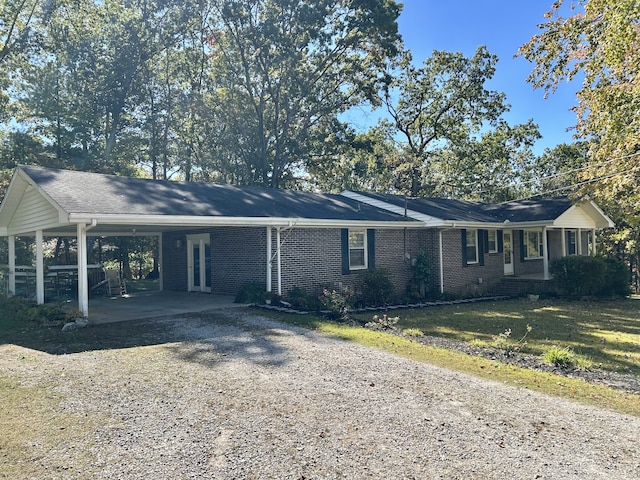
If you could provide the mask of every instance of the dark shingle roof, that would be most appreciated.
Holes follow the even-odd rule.
[[[70,213],[89,214],[195,216],[241,217],[268,218],[297,218],[325,220],[385,221],[408,221],[402,216],[337,195],[331,195],[206,183],[165,181],[28,166],[20,166],[22,170],[52,199],[65,211]]]
[[[495,204],[436,198],[406,197],[399,195],[358,192],[362,195],[397,206],[439,219],[446,221],[502,223],[506,221],[513,222],[532,222],[552,220],[557,218],[572,205],[566,197],[545,198],[515,201],[499,204]]]

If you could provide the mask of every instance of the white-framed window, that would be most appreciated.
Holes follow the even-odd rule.
[[[578,251],[577,250],[577,232],[574,230],[568,230],[566,233],[566,249],[567,255],[577,255]]]
[[[487,233],[488,252],[491,253],[496,253],[498,252],[497,231],[495,230],[488,230]]]
[[[543,239],[541,230],[528,230],[524,232],[524,259],[538,259],[543,257]]]
[[[349,269],[351,270],[368,269],[367,260],[367,237],[365,229],[359,230],[354,230],[350,229],[348,237],[349,239]]]
[[[468,229],[466,232],[466,260],[467,264],[474,264],[478,263],[478,235],[477,230],[472,230]]]

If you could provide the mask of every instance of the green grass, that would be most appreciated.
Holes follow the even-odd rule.
[[[401,318],[396,326],[401,330],[409,328],[418,329],[426,335],[442,336],[460,340],[493,343],[495,337],[511,327],[513,339],[519,339],[526,332],[528,323],[533,328],[526,338],[528,351],[542,355],[553,346],[568,347],[574,352],[589,356],[596,367],[601,362],[603,368],[639,374],[640,348],[640,299],[630,299],[626,301],[589,303],[556,301],[531,303],[517,300],[500,302],[437,307],[415,310],[398,310],[393,313]],[[640,417],[640,395],[629,394],[603,386],[546,372],[531,370],[449,350],[423,345],[413,340],[386,333],[341,324],[310,316],[282,315],[272,314],[279,320],[319,331],[323,333],[415,360],[501,382]],[[368,320],[370,316],[361,316],[361,320]]]
[[[519,300],[453,305],[414,310],[400,310],[395,313],[401,317],[396,327],[400,329],[417,328],[426,335],[446,337],[482,345],[491,345],[499,335],[511,328],[511,339],[517,340],[526,333],[528,324],[533,328],[526,337],[525,352],[541,356],[552,347],[569,348],[578,356],[603,369],[640,375],[640,297],[625,300],[590,302],[568,302],[557,300],[533,302]],[[369,318],[365,315],[357,317],[363,320]]]

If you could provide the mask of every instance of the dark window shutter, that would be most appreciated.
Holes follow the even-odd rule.
[[[343,275],[347,275],[350,273],[349,262],[349,233],[348,229],[344,228],[345,229],[341,229],[341,239],[342,273]]]
[[[461,232],[462,255],[462,264],[463,268],[468,266],[467,261],[468,261],[467,256],[466,242],[467,240],[467,233],[466,229],[462,229]]]
[[[519,230],[520,250],[520,261],[522,264],[525,260],[525,253],[524,236],[524,232],[523,230]]]
[[[367,229],[367,257],[368,269],[375,269],[375,229]]]
[[[488,231],[479,229],[477,232],[478,254],[478,262],[480,266],[484,266],[484,256],[485,252],[488,252]]]
[[[497,239],[497,248],[499,253],[502,253],[504,250],[503,236],[503,232],[502,230],[498,230],[496,235]]]

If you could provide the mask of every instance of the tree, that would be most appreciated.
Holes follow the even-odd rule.
[[[576,194],[579,190],[582,172],[588,168],[588,144],[584,142],[577,142],[572,144],[560,144],[553,148],[546,148],[532,167],[530,183],[532,192],[539,195],[567,195]]]
[[[495,160],[508,163],[516,157],[512,154],[519,148],[506,147],[509,143],[529,147],[538,135],[536,126],[531,122],[522,126],[510,127],[500,118],[509,108],[503,93],[486,89],[485,83],[494,75],[497,57],[489,53],[486,47],[479,47],[471,59],[460,53],[436,51],[426,60],[421,68],[414,67],[408,53],[400,65],[400,71],[393,82],[383,92],[384,102],[391,118],[388,126],[396,129],[402,152],[395,169],[399,180],[395,188],[413,196],[440,194],[455,176],[472,168],[476,172],[484,168],[491,169],[492,156],[482,155],[487,153],[496,154],[495,148],[499,142],[503,147]],[[453,158],[460,167],[452,170],[450,162]]]
[[[228,132],[235,143],[224,147],[242,168],[242,182],[277,187],[294,185],[296,172],[315,163],[311,148],[340,128],[337,115],[351,107],[373,99],[381,79],[378,75],[387,59],[397,53],[399,38],[396,21],[400,8],[393,0],[318,0],[314,1],[272,0],[236,0],[223,3],[216,8],[211,27],[214,83],[219,86],[218,96],[227,116]]]
[[[543,88],[548,93],[553,93],[562,82],[583,76],[582,86],[577,94],[577,136],[589,144],[587,163],[588,168],[580,172],[579,178],[583,184],[580,193],[589,195],[605,208],[619,228],[604,239],[604,244],[609,246],[609,251],[624,259],[631,258],[631,266],[640,256],[640,190],[636,187],[640,182],[640,118],[637,113],[640,109],[640,3],[634,0],[580,0],[569,5],[572,9],[568,17],[563,16],[567,1],[557,0],[546,16],[547,21],[539,26],[542,31],[521,47],[520,54],[535,64],[528,80],[537,88]]]
[[[640,212],[640,192],[637,188],[640,178],[637,155],[640,150],[640,118],[637,114],[640,108],[640,3],[634,0],[581,0],[571,3],[570,16],[563,16],[567,2],[558,0],[546,15],[547,21],[539,26],[542,31],[521,47],[520,54],[535,64],[528,80],[537,88],[542,88],[550,94],[563,82],[583,75],[584,79],[577,95],[577,136],[589,143],[589,168],[581,174],[582,181],[590,183],[583,188],[604,204],[624,205],[627,214],[637,216]]]

